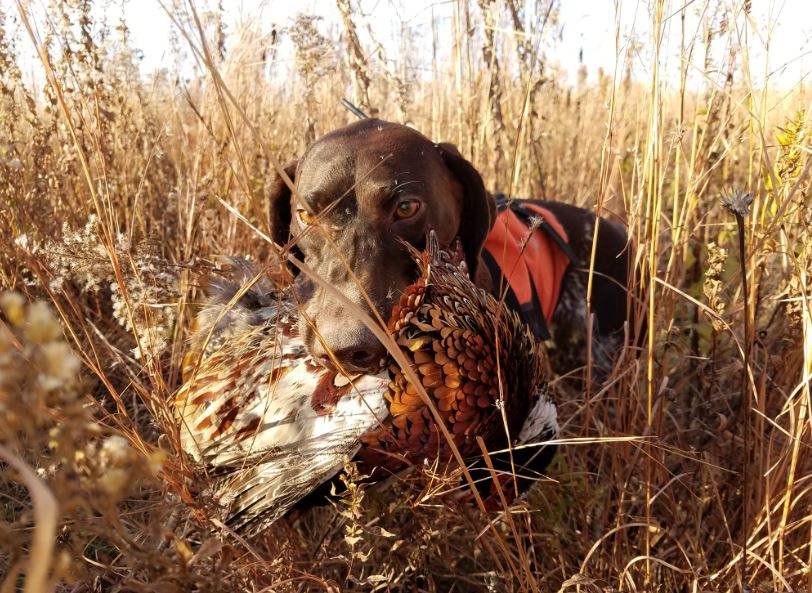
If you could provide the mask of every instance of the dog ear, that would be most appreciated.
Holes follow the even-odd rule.
[[[464,191],[461,218],[462,222],[459,235],[463,245],[469,269],[470,277],[474,279],[484,243],[495,221],[496,213],[495,203],[491,195],[486,191],[482,178],[474,166],[462,156],[454,145],[449,143],[442,143],[437,145],[446,166],[461,184]]]
[[[292,196],[290,188],[283,178],[277,174],[270,187],[268,198],[269,217],[271,230],[271,239],[280,246],[286,245],[290,239],[291,205]],[[287,164],[283,169],[291,181],[295,183],[295,175],[298,161],[294,161]]]

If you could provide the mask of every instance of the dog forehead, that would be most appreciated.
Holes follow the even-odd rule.
[[[355,193],[369,197],[388,191],[394,191],[405,184],[414,184],[440,175],[444,167],[441,157],[434,146],[417,135],[417,142],[398,142],[398,137],[404,136],[409,139],[415,138],[398,129],[395,135],[376,142],[349,142],[347,137],[326,137],[315,143],[307,152],[300,162],[296,176],[297,187],[299,194],[309,200],[335,199],[344,194]]]
[[[331,193],[347,191],[351,187],[356,165],[355,155],[346,151],[328,150],[322,145],[314,145],[300,162],[296,174],[296,183],[298,192],[304,196],[311,196],[326,192]]]

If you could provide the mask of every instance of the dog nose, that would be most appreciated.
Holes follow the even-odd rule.
[[[345,371],[354,372],[362,372],[372,370],[378,367],[381,357],[375,352],[368,350],[363,350],[346,349],[332,352],[335,359]],[[323,366],[332,370],[337,370],[337,366],[329,355],[325,354],[317,357],[318,362]]]
[[[380,366],[380,362],[386,355],[385,348],[368,328],[364,326],[358,328],[348,328],[349,332],[338,329],[334,331],[327,329],[321,331],[321,340],[315,337],[311,353],[318,363],[331,370],[337,370],[338,365],[346,371],[351,372],[365,372],[377,370]]]

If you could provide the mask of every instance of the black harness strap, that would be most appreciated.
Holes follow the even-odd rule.
[[[501,296],[501,292],[504,286],[505,292],[505,304],[512,310],[517,312],[522,320],[531,330],[536,337],[543,341],[551,339],[551,335],[547,326],[543,310],[540,303],[535,286],[531,281],[531,291],[532,299],[530,303],[521,304],[512,288],[503,275],[503,271],[498,265],[492,254],[486,250],[482,250],[482,258],[491,273],[494,290],[497,296]]]

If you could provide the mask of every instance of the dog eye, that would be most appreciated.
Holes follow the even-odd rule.
[[[316,216],[310,213],[303,209],[297,209],[297,215],[301,223],[305,225],[310,225],[316,220]]]
[[[403,219],[413,217],[419,210],[421,206],[421,202],[418,200],[403,200],[397,204],[396,211],[396,217]]]

